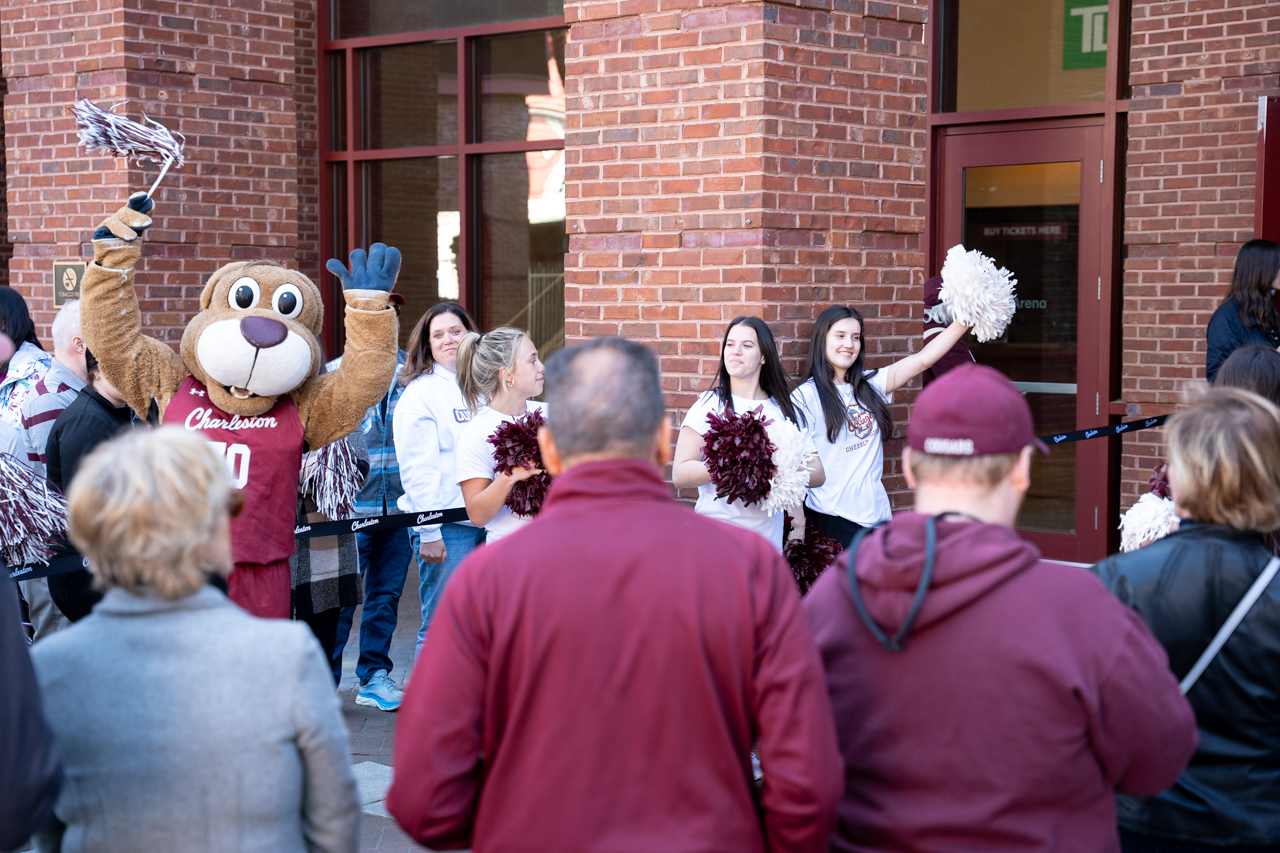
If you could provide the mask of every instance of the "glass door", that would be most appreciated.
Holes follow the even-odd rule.
[[[1107,423],[1109,398],[1098,355],[1112,338],[1103,329],[1099,222],[1102,126],[1079,125],[1032,130],[981,132],[959,129],[943,137],[938,260],[957,242],[987,254],[1017,277],[1017,312],[1002,337],[986,343],[968,342],[976,360],[1006,373],[1026,396],[1039,434],[1048,435]],[[1053,446],[1048,455],[1034,457],[1031,487],[1018,520],[1018,529],[1050,558],[1085,562],[1106,554],[1108,508],[1107,441],[1103,440]]]

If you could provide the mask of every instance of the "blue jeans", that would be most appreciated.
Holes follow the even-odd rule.
[[[359,634],[360,652],[356,673],[362,685],[376,670],[393,671],[390,648],[397,623],[399,601],[405,584],[411,552],[409,532],[406,528],[378,533],[356,533],[360,568],[364,576],[364,602]],[[332,663],[335,674],[340,677],[343,653],[353,620],[355,607],[343,607],[339,618],[336,642]]]
[[[485,540],[486,533],[484,529],[456,523],[443,523],[440,529],[447,553],[444,563],[426,564],[418,556],[420,545],[420,537],[415,529],[411,531],[411,547],[418,562],[422,619],[415,651],[415,661],[424,641],[427,630],[448,580],[465,557]]]

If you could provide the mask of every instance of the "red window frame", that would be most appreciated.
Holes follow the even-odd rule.
[[[564,149],[564,140],[477,142],[474,138],[475,79],[473,58],[476,38],[566,28],[563,16],[355,38],[331,39],[328,2],[318,3],[319,44],[317,69],[319,102],[318,127],[319,165],[319,214],[321,257],[326,257],[335,248],[332,163],[346,163],[346,228],[348,239],[343,255],[360,247],[360,163],[379,160],[455,156],[458,170],[460,233],[458,259],[459,303],[476,317],[479,286],[474,248],[474,237],[480,201],[474,179],[474,158],[483,155]],[[361,136],[357,51],[368,48],[456,39],[458,72],[458,144],[390,149],[356,150]],[[333,53],[341,53],[346,110],[345,123],[346,150],[333,150],[332,80],[328,60]],[[336,354],[342,351],[342,326],[337,320],[338,310],[325,311],[323,338]],[[342,306],[339,282],[326,271],[322,271],[322,292],[331,306]]]
[[[928,270],[938,271],[948,247],[947,215],[942,189],[947,179],[943,162],[948,140],[960,135],[1042,129],[1084,123],[1101,124],[1100,179],[1101,218],[1097,253],[1099,260],[1096,316],[1099,350],[1087,360],[1097,387],[1096,412],[1084,425],[1118,422],[1127,405],[1119,398],[1122,342],[1122,262],[1124,193],[1124,149],[1129,98],[1128,70],[1131,0],[1108,0],[1108,44],[1116,48],[1108,53],[1104,98],[1098,101],[960,112],[943,110],[946,62],[956,47],[948,15],[959,5],[949,0],[928,0],[928,92],[926,186],[928,190],[925,244]],[[1120,442],[1106,439],[1106,451],[1094,465],[1083,466],[1077,485],[1077,501],[1093,500],[1098,512],[1085,526],[1081,512],[1076,534],[1022,534],[1041,546],[1046,558],[1093,562],[1118,549],[1119,469]]]

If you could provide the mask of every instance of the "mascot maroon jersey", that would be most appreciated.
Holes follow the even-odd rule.
[[[232,522],[231,531],[234,563],[268,564],[287,559],[295,552],[294,529],[298,482],[304,443],[304,431],[294,401],[284,394],[264,416],[242,417],[224,412],[209,401],[205,385],[188,375],[167,407],[162,420],[203,434],[225,457],[231,471],[232,485],[244,492],[246,500],[244,512]]]

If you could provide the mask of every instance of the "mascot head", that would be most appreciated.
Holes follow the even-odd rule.
[[[181,343],[181,356],[190,373],[207,387],[211,403],[229,413],[245,417],[259,416],[270,410],[280,396],[291,392],[320,372],[323,357],[318,338],[324,313],[319,291],[306,276],[266,260],[231,263],[214,272],[201,294],[201,312],[186,326]]]

